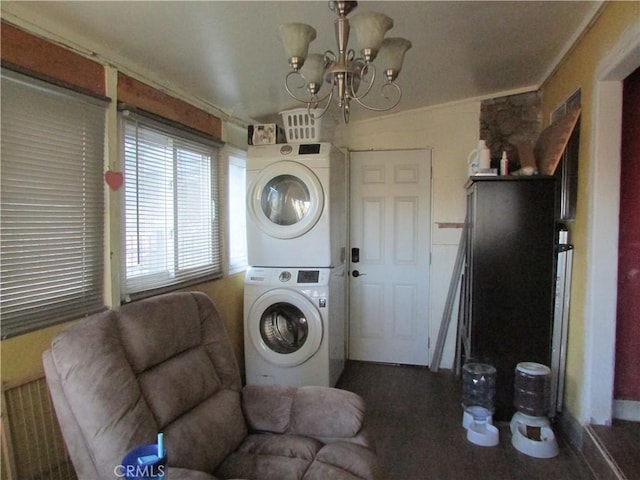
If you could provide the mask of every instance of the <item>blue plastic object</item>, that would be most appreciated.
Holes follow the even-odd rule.
[[[124,458],[122,462],[120,474],[127,480],[164,480],[167,468],[167,450],[164,448],[162,457],[158,457],[158,444],[145,444],[131,450]]]

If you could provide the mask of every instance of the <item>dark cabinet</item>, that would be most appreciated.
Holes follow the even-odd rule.
[[[491,364],[497,368],[496,387],[496,411],[494,415],[497,420],[509,420],[515,411],[513,400],[515,368],[519,362],[528,361],[550,365],[554,298],[555,264],[555,180],[551,177],[512,177],[471,177],[467,187],[467,233],[466,263],[463,286],[465,321],[462,362],[473,361]]]

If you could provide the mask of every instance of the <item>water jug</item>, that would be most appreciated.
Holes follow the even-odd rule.
[[[487,148],[485,140],[480,140],[477,147],[469,153],[468,157],[468,161],[469,175],[471,176],[478,172],[479,169],[486,169],[490,168],[491,161],[490,154],[490,150]]]

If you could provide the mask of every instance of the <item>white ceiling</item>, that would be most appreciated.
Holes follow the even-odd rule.
[[[48,32],[74,41],[117,65],[167,86],[174,86],[208,104],[218,107],[227,115],[245,121],[274,121],[279,111],[300,106],[287,95],[282,82],[288,66],[277,32],[279,24],[297,21],[313,25],[319,34],[310,51],[335,50],[333,27],[334,14],[328,9],[326,1],[147,1],[140,2],[68,1],[24,2],[2,1],[3,18],[34,24]],[[404,91],[401,104],[389,113],[468,99],[529,90],[539,87],[597,12],[601,1],[362,1],[356,11],[379,11],[392,17],[396,25],[387,35],[407,37],[413,42],[398,81]],[[354,106],[351,119],[371,117]]]

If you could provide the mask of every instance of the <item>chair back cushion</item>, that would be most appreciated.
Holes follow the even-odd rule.
[[[126,305],[117,310],[100,313],[79,322],[57,336],[52,343],[51,357],[61,385],[60,394],[52,393],[54,404],[63,401],[77,424],[84,443],[101,478],[113,478],[115,468],[130,449],[140,444],[155,442],[157,432],[163,432],[171,466],[213,472],[221,461],[243,441],[247,434],[240,401],[241,382],[238,368],[225,327],[210,299],[203,293],[171,293]]]

